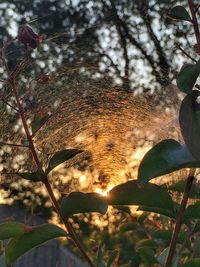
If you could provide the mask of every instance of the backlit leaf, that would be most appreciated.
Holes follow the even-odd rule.
[[[186,145],[182,145],[176,141],[172,139],[168,139],[163,141],[162,141],[149,150],[143,158],[140,164],[138,173],[138,177],[139,181],[143,183],[147,182],[152,179],[172,172],[183,168],[196,167],[200,166],[200,161],[197,161],[191,154],[187,148]]]
[[[17,259],[28,251],[35,247],[44,243],[52,239],[63,236],[66,236],[66,232],[60,228],[56,226],[48,224],[43,225],[37,226],[32,228],[32,231],[23,234],[19,236],[17,236],[10,240],[10,241],[6,247],[5,251],[6,263],[9,265],[13,264]]]
[[[28,227],[22,223],[14,222],[8,221],[10,222],[5,222],[0,224],[0,240],[3,240],[11,238],[18,235],[24,234],[28,229]]]
[[[63,216],[66,217],[76,214],[88,212],[98,212],[102,214],[105,214],[107,210],[107,203],[105,198],[99,194],[95,193],[94,193],[93,193],[71,192],[67,197],[62,199],[61,206],[61,211]]]

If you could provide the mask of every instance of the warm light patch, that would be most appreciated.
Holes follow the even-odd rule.
[[[105,190],[101,188],[97,188],[96,187],[95,192],[102,195],[103,196],[107,196],[109,191],[115,186],[113,184],[109,184],[107,188]]]

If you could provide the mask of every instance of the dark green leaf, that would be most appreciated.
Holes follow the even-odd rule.
[[[43,126],[48,119],[49,117],[49,115],[47,115],[43,117],[37,114],[36,114],[33,119],[32,123],[31,124],[32,131],[33,135],[41,126]]]
[[[199,267],[200,265],[200,258],[197,258],[190,260],[186,262],[183,266],[184,267]]]
[[[185,93],[190,93],[195,84],[196,81],[199,75],[200,71],[200,62],[199,60],[197,64],[187,64],[183,65],[183,66],[180,71],[177,77],[177,85],[180,90],[181,91]]]
[[[180,193],[183,193],[184,191],[186,181],[184,180],[179,180],[181,181],[176,181],[176,182],[169,185],[167,187],[168,190],[173,191]],[[190,191],[189,196],[191,198],[199,198],[200,196],[200,191],[198,186],[194,183],[193,184]]]
[[[140,248],[144,247],[148,247],[152,249],[156,249],[158,246],[158,245],[154,240],[148,239],[144,239],[140,240],[138,243],[137,241],[135,248],[136,246],[136,250],[138,250]]]
[[[153,235],[153,239],[161,239],[165,241],[169,242],[171,241],[172,233],[173,233],[172,230],[158,230],[154,232]],[[177,242],[181,244],[182,243],[187,239],[187,233],[182,231],[181,231],[178,236],[178,238]]]
[[[157,261],[155,257],[154,258],[154,253],[153,249],[152,249],[148,247],[142,247],[137,250],[142,260],[142,262],[146,265],[144,266],[151,267],[156,263],[157,263]]]
[[[11,238],[15,236],[23,234],[27,231],[29,231],[29,227],[23,224],[24,223],[12,222],[5,222],[0,224],[0,240],[3,240]]]
[[[118,252],[119,251],[115,250],[111,252],[108,262],[106,266],[107,267],[111,267],[113,263],[114,263],[116,258],[117,258],[118,254]]]
[[[45,179],[45,174],[42,168],[43,167],[39,167],[39,169],[35,172],[29,173],[31,172],[18,173],[19,176],[27,180],[33,181],[36,182],[41,181]]]
[[[183,168],[196,167],[200,166],[200,162],[194,159],[193,157],[185,145],[181,145],[176,141],[172,139],[168,139],[163,141],[162,141],[156,145],[146,153],[140,164],[138,174],[138,179],[143,183],[147,182],[152,179],[172,172]]]
[[[175,209],[163,209],[155,207],[139,206],[137,210],[140,211],[152,212],[155,213],[166,216],[170,218],[176,218],[177,213],[176,213]]]
[[[120,227],[120,232],[124,233],[124,232],[136,230],[138,227],[139,226],[138,223],[132,222],[127,222],[129,223],[122,224]]]
[[[108,193],[107,200],[109,205],[142,205],[151,207],[155,207],[167,209],[173,209],[173,202],[171,198],[171,197],[166,190],[159,186],[154,184],[149,183],[142,186],[138,181],[139,180],[132,180],[122,184],[121,184],[115,187]]]
[[[17,259],[28,251],[37,246],[42,244],[51,239],[63,236],[66,236],[66,232],[60,228],[56,226],[48,224],[39,226],[32,228],[32,231],[25,233],[10,240],[10,241],[6,247],[5,252],[6,259],[6,263],[9,265],[13,264]]]
[[[66,217],[76,214],[80,213],[91,212],[98,212],[102,214],[105,214],[107,210],[107,203],[105,198],[99,194],[95,193],[94,193],[93,193],[71,192],[68,197],[62,199],[61,206],[61,211],[63,216]]]
[[[200,219],[200,202],[198,202],[192,205],[190,205],[186,208],[184,218],[186,222],[194,219]]]
[[[185,8],[182,6],[179,5],[175,6],[175,7],[171,9],[170,13],[167,15],[171,18],[177,20],[191,21],[191,18],[189,14]]]
[[[200,133],[200,104],[198,104],[197,100],[200,96],[200,92],[196,90],[193,90],[192,93],[187,95],[182,102],[180,110],[179,118],[181,131],[185,142],[194,158],[196,158],[196,160],[200,160],[200,137],[199,139]]]
[[[54,169],[54,168],[68,160],[72,159],[74,157],[78,154],[83,152],[82,150],[74,149],[66,149],[68,150],[63,150],[55,153],[53,157],[50,159],[49,164],[47,169],[47,173],[48,173]]]
[[[97,256],[97,267],[106,267],[106,264],[103,257],[103,254],[101,246],[99,246]]]

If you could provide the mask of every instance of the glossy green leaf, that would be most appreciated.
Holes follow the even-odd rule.
[[[24,179],[36,182],[43,181],[45,178],[45,174],[42,168],[40,166],[39,169],[35,172],[30,173],[32,172],[30,172],[18,173],[18,175]]]
[[[138,174],[138,178],[140,182],[145,183],[152,179],[172,172],[183,168],[196,167],[200,166],[200,161],[195,160],[185,145],[181,145],[176,141],[172,139],[169,139],[162,141],[149,150],[143,158],[140,164]]]
[[[187,146],[193,156],[196,160],[200,160],[200,137],[199,139],[200,133],[200,104],[198,104],[199,96],[200,98],[200,92],[196,90],[193,90],[192,93],[187,95],[182,102],[179,115],[180,128],[181,128],[182,135]]]
[[[27,231],[29,231],[30,227],[27,226],[22,223],[15,222],[9,221],[10,222],[5,222],[0,224],[0,240],[3,240],[11,238],[15,236],[23,234]]]
[[[105,198],[99,194],[95,193],[94,193],[93,193],[71,192],[67,197],[62,199],[61,206],[61,211],[63,216],[66,217],[76,214],[88,212],[98,212],[102,214],[105,214],[107,210],[107,203]]]
[[[52,239],[63,236],[66,236],[66,232],[60,228],[56,226],[48,224],[44,224],[46,225],[42,225],[35,227],[32,228],[32,231],[25,233],[22,235],[12,238],[6,247],[5,251],[6,263],[9,265],[13,264],[17,259],[28,251],[35,247],[44,243]]]
[[[31,125],[33,135],[40,127],[41,129],[41,125],[42,127],[48,119],[49,117],[49,115],[47,115],[43,117],[37,114],[36,114],[33,119]]]
[[[138,180],[132,180],[125,183],[119,185],[115,187],[108,193],[107,200],[109,205],[142,205],[151,207],[155,207],[167,209],[173,209],[173,202],[171,198],[171,197],[166,190],[159,186],[154,184],[149,183],[144,185],[141,185]]]
[[[173,231],[171,230],[157,230],[153,233],[153,237],[154,241],[156,239],[161,239],[165,241],[170,242],[171,240],[172,235]],[[177,242],[181,244],[186,240],[188,235],[187,232],[185,232],[181,231],[178,236],[178,238]]]
[[[157,261],[155,257],[154,256],[154,250],[148,247],[140,247],[137,251],[139,254],[141,258],[143,263],[144,263],[146,267],[152,267],[156,262],[157,264]]]
[[[200,258],[194,258],[194,259],[187,261],[184,265],[183,263],[183,267],[199,267],[200,265]]]
[[[103,247],[99,246],[97,256],[97,267],[106,267],[106,264],[104,260],[102,248]]]
[[[170,13],[167,15],[171,18],[177,20],[191,21],[191,18],[189,14],[185,8],[182,6],[179,5],[175,6],[175,7],[171,9]]]
[[[119,251],[115,250],[111,252],[109,259],[107,263],[106,267],[112,267],[112,265],[115,261],[118,256],[118,252]]]
[[[177,85],[180,90],[181,91],[185,93],[190,93],[195,84],[200,72],[200,61],[199,61],[195,64],[187,64],[183,65],[183,66],[180,71],[177,77]]]
[[[78,154],[83,152],[82,150],[76,149],[66,149],[68,150],[64,150],[56,152],[52,158],[50,159],[48,167],[46,171],[48,172],[46,173],[48,173],[54,169],[54,168],[68,160],[72,159],[73,158]]]

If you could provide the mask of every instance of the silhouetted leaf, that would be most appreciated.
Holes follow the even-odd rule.
[[[59,237],[64,236],[66,236],[66,232],[60,228],[56,226],[48,224],[43,225],[37,226],[32,228],[32,231],[25,233],[10,240],[10,241],[6,247],[5,251],[6,263],[9,265],[13,264],[17,259],[28,251],[35,247],[44,243],[49,240]]]
[[[166,190],[159,186],[154,184],[149,183],[142,186],[140,184],[137,180],[132,180],[125,183],[119,185],[115,187],[108,193],[107,200],[109,205],[142,205],[151,207],[155,207],[167,209],[173,209],[173,202],[171,198],[171,197]]]
[[[199,60],[197,64],[187,64],[183,65],[183,66],[180,71],[177,77],[177,85],[180,90],[181,91],[185,93],[190,93],[195,84],[196,81],[199,75],[200,71],[200,62]]]
[[[189,14],[185,8],[182,6],[179,5],[175,6],[175,7],[171,9],[170,13],[167,15],[171,18],[176,20],[180,20],[191,21],[191,18]]]
[[[11,238],[15,236],[20,235],[26,232],[29,228],[25,225],[23,223],[13,222],[12,222],[8,221],[10,222],[5,222],[0,224],[0,240],[3,240]]]
[[[184,216],[184,220],[185,222],[195,219],[200,219],[200,202],[197,202],[197,203],[190,205],[186,208]]]
[[[152,179],[172,172],[183,168],[196,167],[200,166],[200,161],[198,162],[191,154],[185,145],[181,145],[176,141],[172,139],[169,139],[162,141],[156,145],[146,153],[140,164],[138,173],[138,177],[139,181],[143,183],[147,182]]]
[[[82,150],[76,149],[66,149],[68,150],[64,150],[56,152],[52,158],[50,159],[48,167],[46,171],[48,173],[54,169],[54,168],[68,160],[72,159],[74,157],[78,154],[83,152]]]
[[[143,211],[155,213],[166,216],[170,218],[174,218],[175,219],[177,215],[176,211],[173,209],[164,209],[155,207],[151,207],[145,206],[141,205],[143,206],[139,206],[137,210],[138,211]]]
[[[35,172],[29,173],[31,172],[18,173],[18,175],[24,179],[36,182],[41,181],[45,179],[45,174],[42,168],[43,167],[39,167],[37,171]]]
[[[102,214],[105,214],[107,210],[107,203],[105,198],[99,194],[95,193],[94,193],[93,193],[71,192],[67,197],[62,199],[61,206],[61,211],[63,216],[66,217],[76,214],[80,213],[91,212],[98,212]]]
[[[200,160],[200,137],[199,139],[200,133],[200,104],[198,104],[198,99],[200,96],[200,92],[196,90],[193,90],[192,93],[187,95],[182,102],[180,110],[179,118],[181,131],[185,142],[188,147],[188,148],[193,156],[196,160]]]
[[[125,223],[121,225],[119,230],[123,233],[124,232],[136,230],[138,227],[139,226],[138,223],[134,222],[127,222],[129,223]]]

